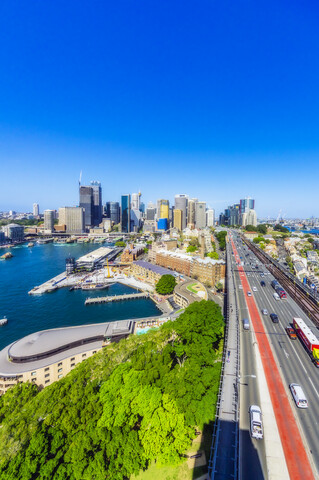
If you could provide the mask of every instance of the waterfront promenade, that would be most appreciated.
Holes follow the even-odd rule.
[[[99,303],[107,303],[111,302],[120,301],[131,300],[141,298],[148,298],[150,294],[142,292],[131,294],[126,294],[113,296],[97,297],[91,298],[87,298],[85,301],[85,305],[87,305]]]

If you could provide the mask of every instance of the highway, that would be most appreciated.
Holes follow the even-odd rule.
[[[260,262],[250,250],[246,257],[247,249],[237,242],[238,252],[244,263],[244,268],[251,291],[260,312],[265,330],[269,340],[278,365],[285,389],[295,417],[302,433],[304,442],[316,468],[316,473],[318,477],[319,465],[319,451],[318,447],[319,435],[318,431],[319,407],[319,384],[318,379],[319,371],[309,357],[300,340],[290,340],[284,328],[291,323],[293,317],[299,317],[303,319],[318,338],[318,330],[293,300],[287,295],[287,299],[275,300],[273,296],[274,290],[271,286],[271,282],[274,278]],[[288,385],[295,382],[301,385],[306,395],[309,405],[309,409],[301,409],[297,408],[292,398]],[[238,288],[239,303],[243,306],[243,319],[248,317],[245,305],[246,292]],[[243,342],[241,350],[241,362],[245,365],[245,352],[246,346]],[[280,323],[274,324],[269,315],[271,313],[277,313]],[[260,447],[259,455],[263,465],[263,456],[262,447]],[[253,390],[252,379],[249,379],[249,390]],[[262,309],[268,309],[267,316],[261,313]],[[264,288],[259,284],[262,280],[267,284]],[[252,268],[252,264],[258,264],[258,269]],[[238,271],[234,277],[239,278]],[[254,286],[258,291],[253,291]],[[260,276],[263,271],[264,276]]]
[[[251,404],[261,405],[257,378],[252,377],[257,375],[256,369],[255,354],[253,344],[255,340],[253,330],[244,331],[241,324],[240,329],[240,393],[240,453],[240,478],[249,480],[250,479],[262,480],[267,478],[267,469],[264,440],[260,440],[252,439],[250,435],[249,418],[248,408]],[[234,275],[235,284],[237,295],[238,315],[240,320],[244,318],[249,318],[248,310],[244,296],[240,288],[241,282],[234,256],[231,255],[231,263]]]

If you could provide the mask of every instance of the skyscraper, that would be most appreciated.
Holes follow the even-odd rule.
[[[136,210],[140,210],[140,200],[141,194],[140,192],[138,193],[133,193],[131,199],[132,197],[131,204],[131,208]]]
[[[39,215],[39,205],[38,203],[34,203],[33,206],[33,215],[34,217],[38,217]]]
[[[85,227],[86,227],[90,228],[93,224],[93,188],[89,186],[80,186],[80,207],[84,208],[85,220]]]
[[[125,233],[127,233],[131,231],[131,225],[130,227],[131,219],[130,211],[131,207],[131,198],[130,194],[126,194],[128,195],[122,195],[121,198],[121,231]]]
[[[206,226],[206,202],[201,202],[199,200],[196,204],[195,213],[195,218],[196,228],[205,228]]]
[[[157,220],[164,218],[169,219],[169,200],[163,199],[159,199],[157,202]]]
[[[186,228],[187,224],[187,213],[188,199],[189,197],[185,194],[180,194],[175,196],[175,209],[177,209],[181,210],[182,214],[182,219],[181,217],[182,225],[182,229]]]
[[[206,225],[209,227],[213,227],[215,222],[215,213],[214,209],[208,209],[206,212]]]
[[[239,213],[241,215],[248,209],[254,209],[255,207],[255,200],[249,197],[245,198],[240,200]]]
[[[101,183],[97,181],[91,181],[90,184],[92,189],[93,199],[93,212],[92,225],[96,226],[100,224],[102,220],[102,192]]]
[[[114,224],[116,225],[120,223],[120,209],[119,202],[109,202],[110,204],[110,217],[109,217]]]
[[[187,225],[192,228],[195,226],[195,210],[196,204],[198,200],[196,199],[190,199],[188,202],[187,222]]]
[[[44,229],[45,233],[52,233],[54,229],[54,223],[55,211],[53,210],[45,210],[44,213]]]
[[[83,207],[60,207],[59,210],[59,226],[66,225],[66,233],[80,234],[84,232],[85,224],[85,213]]]
[[[183,214],[182,210],[175,208],[174,211],[174,226],[177,230],[181,231],[182,229],[182,224]]]

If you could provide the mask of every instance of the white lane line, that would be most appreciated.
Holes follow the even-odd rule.
[[[308,378],[313,387],[313,388],[315,391],[318,398],[319,398],[319,394],[312,381],[310,377],[308,375]]]

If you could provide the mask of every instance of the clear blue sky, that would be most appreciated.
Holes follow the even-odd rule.
[[[0,209],[31,210],[33,202],[39,202],[41,209],[78,204],[77,181],[82,169],[84,184],[94,179],[102,181],[103,201],[119,199],[121,194],[141,190],[145,202],[159,198],[173,199],[175,193],[186,193],[206,201],[219,212],[228,205],[247,195],[256,198],[256,209],[259,216],[277,215],[280,208],[288,216],[319,216],[319,53],[318,3],[313,1],[258,1],[254,0],[238,1],[139,0],[125,1],[42,1],[17,2],[2,0],[0,6]]]

